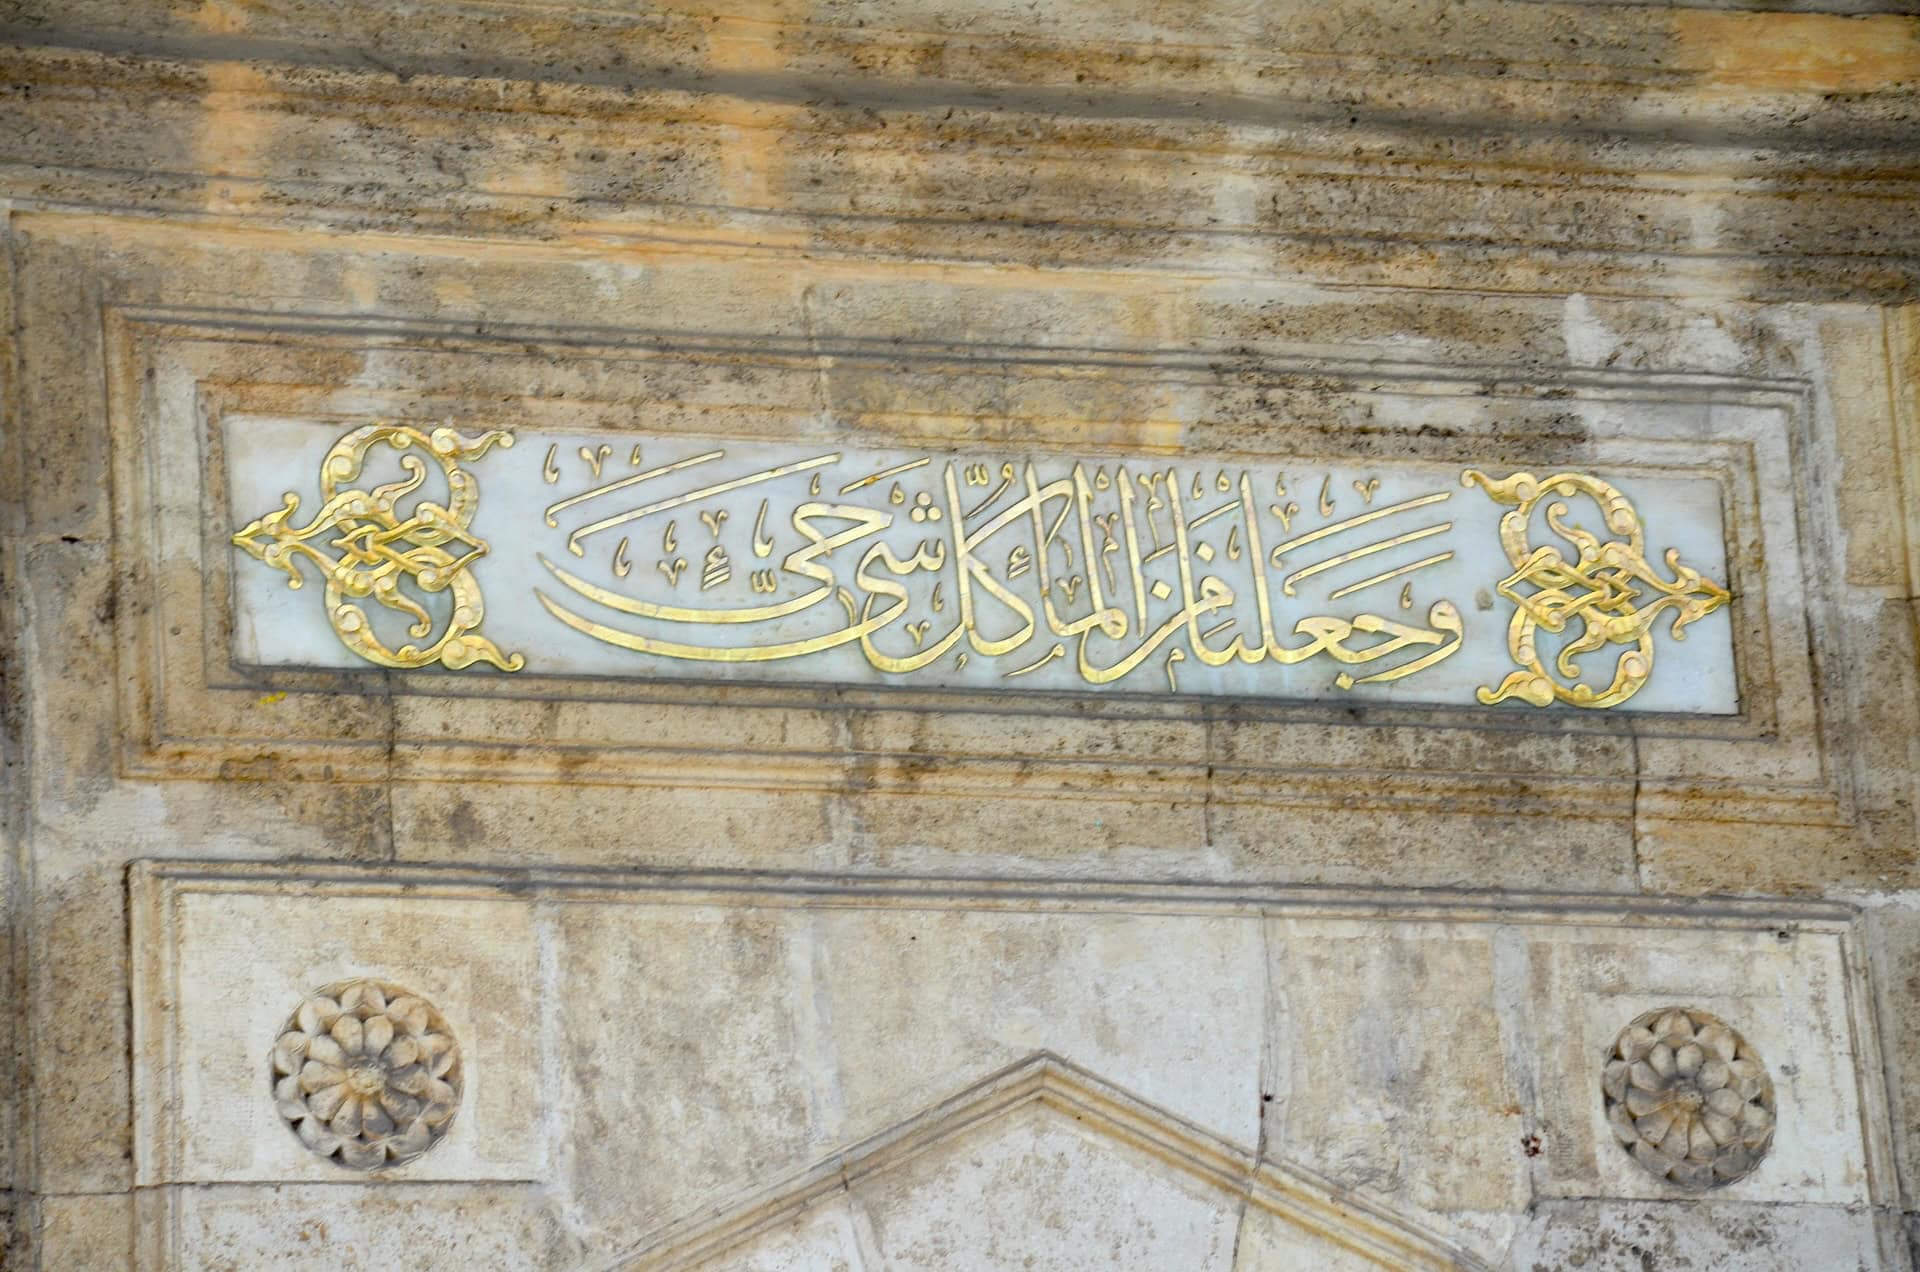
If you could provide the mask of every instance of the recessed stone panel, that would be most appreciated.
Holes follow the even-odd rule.
[[[1622,1021],[1676,1000],[1730,1022],[1768,1060],[1780,1119],[1770,1152],[1715,1200],[1869,1206],[1890,1186],[1889,1154],[1870,1117],[1881,1098],[1870,1028],[1849,1011],[1862,986],[1848,959],[1852,914],[1827,903],[1666,904],[1250,887],[375,867],[371,868],[145,863],[133,873],[136,1168],[167,1206],[175,1185],[196,1185],[179,1216],[237,1232],[264,1182],[335,1184],[335,1197],[435,1181],[524,1181],[547,1191],[580,1247],[600,1261],[683,1266],[779,1247],[784,1232],[813,1250],[849,1239],[907,1264],[992,1246],[977,1214],[1022,1179],[1018,1242],[1037,1242],[1051,1213],[1129,1266],[1171,1241],[1199,1266],[1217,1265],[1243,1202],[1282,1222],[1255,1239],[1278,1249],[1330,1240],[1389,1268],[1494,1259],[1519,1233],[1529,1196],[1662,1200],[1692,1195],[1640,1168],[1609,1135],[1603,1081]],[[461,1046],[463,1099],[444,1141],[401,1165],[354,1170],[315,1156],[276,1111],[274,1048],[290,1001],[347,973],[410,986],[430,998]]]
[[[531,912],[501,896],[410,905],[381,897],[337,895],[315,905],[297,888],[270,888],[175,893],[137,918],[143,935],[170,958],[144,961],[142,989],[161,996],[141,1000],[142,1046],[151,1082],[146,1112],[168,1111],[161,1122],[143,1119],[135,1170],[140,1184],[277,1180],[362,1185],[387,1180],[525,1180],[541,1175],[540,1108],[552,1096],[540,1086],[541,1003]],[[458,1041],[464,1090],[442,1140],[425,1153],[373,1173],[344,1164],[336,1153],[318,1154],[288,1129],[275,1103],[276,1045],[288,1028],[288,1013],[325,985],[364,979],[403,985],[432,1000],[444,1032]],[[354,1056],[342,1063],[350,1083]]]

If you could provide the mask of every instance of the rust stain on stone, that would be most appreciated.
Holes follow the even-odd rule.
[[[206,69],[206,90],[201,98],[204,111],[196,131],[195,158],[199,170],[207,175],[207,205],[211,210],[234,211],[251,207],[257,197],[251,182],[270,168],[275,121],[268,107],[279,95],[266,76],[255,67],[233,62],[210,63]]]
[[[208,33],[224,35],[240,34],[246,31],[250,25],[250,17],[246,10],[255,6],[235,0],[205,0],[196,11],[186,16],[188,23]]]
[[[1701,71],[1703,85],[1750,90],[1800,90],[1811,93],[1881,92],[1901,82],[1920,86],[1920,19],[1892,15],[1858,18],[1816,14],[1748,13],[1689,9],[1679,11],[1674,20],[1680,65]]]

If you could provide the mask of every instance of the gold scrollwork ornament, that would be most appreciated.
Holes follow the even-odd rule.
[[[1524,669],[1509,674],[1496,689],[1479,688],[1479,701],[1490,705],[1514,696],[1539,707],[1558,701],[1581,707],[1608,708],[1630,699],[1649,679],[1654,663],[1653,623],[1664,611],[1674,611],[1670,631],[1675,640],[1684,639],[1684,627],[1714,612],[1732,599],[1727,589],[1679,563],[1677,548],[1666,551],[1664,559],[1673,579],[1662,578],[1646,560],[1642,521],[1628,499],[1616,488],[1592,476],[1564,472],[1541,480],[1524,471],[1496,481],[1478,470],[1466,470],[1461,484],[1478,485],[1496,502],[1514,507],[1500,519],[1500,540],[1514,570],[1497,588],[1518,607],[1508,629],[1510,655]],[[1566,498],[1584,494],[1598,504],[1607,529],[1615,538],[1606,540],[1566,521],[1570,507],[1557,499],[1547,504],[1546,520],[1553,531],[1578,551],[1569,561],[1556,543],[1536,547],[1529,541],[1529,525],[1534,509],[1551,495]],[[1601,691],[1580,681],[1579,657],[1609,644],[1633,645],[1617,658],[1611,684]],[[1538,649],[1538,632],[1560,634],[1576,618],[1582,625],[1581,634],[1560,650],[1553,664],[1567,684],[1550,672]]]
[[[479,500],[476,481],[459,463],[481,458],[492,446],[511,447],[512,434],[496,429],[472,440],[445,426],[426,433],[413,427],[382,423],[361,427],[339,438],[324,458],[319,478],[324,504],[309,524],[296,529],[289,524],[301,501],[294,492],[284,494],[284,507],[258,518],[232,537],[232,542],[262,562],[288,573],[292,590],[304,586],[299,563],[303,556],[319,567],[326,582],[325,611],[334,632],[349,650],[378,665],[403,670],[437,663],[455,671],[483,661],[509,673],[524,667],[522,655],[507,655],[478,631],[485,614],[480,588],[470,569],[490,548],[469,530]],[[356,601],[368,598],[414,619],[407,632],[419,642],[434,634],[435,621],[426,608],[400,590],[403,579],[425,593],[450,592],[451,608],[444,630],[429,643],[388,648],[377,635],[366,611]],[[399,452],[404,479],[369,490],[341,489],[359,477],[370,450],[383,443]],[[449,493],[444,506],[422,498],[403,514],[398,505],[423,485],[429,468],[414,451],[424,451],[443,475]]]

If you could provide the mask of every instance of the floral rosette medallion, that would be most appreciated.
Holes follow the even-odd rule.
[[[426,1000],[400,987],[362,978],[328,985],[304,998],[271,1052],[273,1091],[277,1110],[308,1149],[347,1168],[370,1170],[398,1165],[416,1158],[445,1136],[463,1094],[460,1051],[444,1019]]]
[[[1752,1172],[1771,1146],[1777,1121],[1772,1082],[1764,1064],[1739,1034],[1715,1017],[1696,1009],[1671,1007],[1642,1014],[1621,1032],[1601,1078],[1607,1118],[1616,1140],[1649,1172],[1688,1190],[1703,1190],[1728,1184]]]

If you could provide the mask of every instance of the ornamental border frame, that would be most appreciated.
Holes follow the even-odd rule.
[[[1768,630],[1766,585],[1729,557],[1742,713],[1702,718],[1559,712],[1491,718],[1478,708],[1383,707],[1358,711],[1336,704],[1102,703],[1091,715],[1229,724],[1255,722],[1541,732],[1647,740],[1669,737],[1724,741],[1743,751],[1782,747],[1770,689],[1778,654],[1751,634]],[[146,494],[130,453],[139,392],[135,386],[158,341],[266,342],[300,353],[310,347],[409,347],[453,354],[497,350],[503,340],[522,348],[533,333],[514,329],[479,339],[441,324],[403,321],[357,322],[321,315],[110,304],[104,310],[115,477],[115,541],[121,587],[143,588],[143,562],[128,555]],[[474,764],[512,742],[470,748],[472,759],[461,758],[459,743],[415,746],[403,771],[369,751],[389,738],[297,737],[278,740],[173,732],[165,724],[166,695],[142,693],[136,673],[119,676],[123,732],[120,772],[136,778],[323,777],[333,781],[438,780],[548,781],[551,765],[508,769]],[[1217,794],[1238,802],[1352,807],[1338,775],[1218,762],[1188,772],[1178,760],[1098,761],[966,756],[957,763],[968,772],[929,784],[921,758],[903,754],[868,768],[868,790],[890,790],[889,772],[916,790],[1049,797],[1119,768],[1139,783],[1126,799],[1209,798],[1194,783],[1226,782]],[[1667,785],[1681,802],[1670,815],[1686,820],[1686,797],[1713,779],[1701,774],[1674,784],[1617,774],[1522,774],[1540,796],[1537,809],[1511,807],[1512,775],[1468,773],[1439,775],[1447,794],[1387,787],[1370,795],[1376,807],[1618,816],[1618,783],[1631,779],[1637,808],[1657,817]],[[1778,411],[1785,421],[1788,462],[1796,465],[1813,391],[1807,381],[1706,375],[1572,374],[1562,383],[1536,373],[1494,382],[1508,396],[1535,400],[1585,392],[1601,399],[1723,403]],[[620,785],[673,785],[695,772],[716,785],[815,791],[846,790],[844,756],[754,751],[749,768],[717,769],[710,758],[641,749],[632,760],[598,766],[590,779]],[[478,679],[462,686],[376,671],[285,671],[220,667],[210,645],[202,662],[206,692],[249,694],[378,689],[378,702],[448,694],[582,700],[577,686],[497,686]],[[1731,819],[1843,828],[1855,820],[1843,735],[1824,712],[1816,745],[1820,780],[1753,788]],[[727,701],[756,711],[826,707],[856,713],[922,709],[910,699],[932,693],[945,709],[1043,715],[1054,695],[1036,694],[1030,704],[955,691],[726,687]],[[747,337],[713,337],[706,352],[686,340],[632,331],[620,342],[568,340],[551,328],[546,339],[580,358],[736,357]],[[1755,525],[1752,445],[1729,441],[1720,473],[1730,548]],[[1392,377],[1369,365],[1365,382],[1449,386],[1456,393],[1489,383],[1488,368],[1415,365]],[[154,664],[151,607],[139,623],[118,622],[122,671]],[[208,381],[197,386],[205,423],[245,401],[246,383]],[[688,688],[632,682],[598,699],[668,704],[688,701]],[[232,562],[208,550],[202,622],[226,592]],[[1165,372],[1168,361],[1100,354],[1091,360],[1122,374]],[[1305,371],[1273,357],[1254,369],[1279,383]],[[1171,364],[1189,375],[1218,374],[1204,355],[1185,355]],[[891,345],[836,353],[900,362],[903,354]],[[769,351],[772,359],[824,356],[809,346]],[[1058,364],[1064,351],[1026,349],[1028,359]],[[990,351],[972,348],[966,362],[998,366]],[[274,757],[265,771],[250,763],[265,743]],[[201,455],[203,478],[218,483],[218,465]],[[1008,764],[1022,775],[1020,790],[1008,790]],[[1822,667],[1822,692],[1843,671]],[[1316,361],[1316,381],[1324,385],[1329,371]],[[1809,551],[1797,524],[1791,541]],[[1519,453],[1516,463],[1554,458]],[[461,420],[470,429],[493,421]]]

